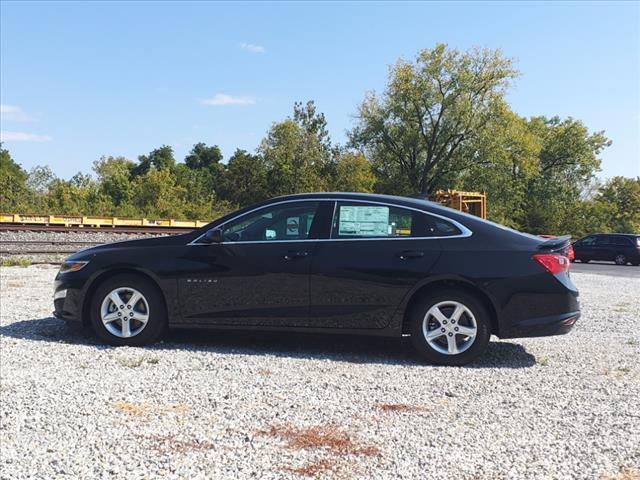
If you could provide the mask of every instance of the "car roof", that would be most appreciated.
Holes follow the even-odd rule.
[[[357,200],[388,203],[409,206],[421,209],[448,209],[440,204],[429,200],[425,198],[398,196],[381,194],[350,192],[316,192],[314,193],[303,193],[281,196],[272,198],[264,202],[265,205],[270,203],[304,199],[313,200],[320,200],[324,199],[331,200]]]
[[[596,234],[588,235],[589,236],[610,236],[629,237],[640,237],[640,234],[626,233],[600,233]]]

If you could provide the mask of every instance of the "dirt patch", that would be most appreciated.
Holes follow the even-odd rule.
[[[320,460],[309,462],[298,468],[288,467],[283,468],[284,471],[290,472],[301,476],[316,477],[329,472],[337,472],[340,467],[337,460],[333,459],[320,459]]]
[[[188,405],[183,403],[155,406],[145,403],[135,403],[123,401],[120,401],[113,403],[113,407],[129,415],[136,416],[144,416],[152,413],[156,414],[179,413],[183,413],[188,411],[192,408]]]
[[[287,442],[287,448],[296,450],[307,449],[324,449],[337,456],[355,455],[364,456],[376,456],[380,454],[380,450],[376,446],[363,445],[355,441],[344,431],[333,425],[324,425],[301,428],[286,426],[271,426],[270,429],[258,431],[257,434],[274,438],[281,438]]]
[[[631,467],[622,467],[617,474],[609,474],[601,476],[601,480],[640,480],[640,469]]]
[[[401,404],[383,403],[385,404],[378,404],[377,407],[386,412],[399,412],[403,413],[422,412],[428,409],[426,407],[417,405]]]

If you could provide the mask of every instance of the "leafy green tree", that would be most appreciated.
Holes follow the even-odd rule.
[[[264,200],[268,197],[267,170],[264,160],[261,156],[250,154],[244,150],[237,149],[229,160],[226,171],[224,174],[219,191],[221,197],[226,199],[232,203],[240,206],[244,206]]]
[[[361,153],[343,152],[337,156],[335,163],[335,176],[332,180],[331,189],[335,191],[358,192],[372,192],[376,182],[376,178],[373,172],[371,165]]]
[[[93,168],[98,178],[100,193],[111,199],[111,206],[110,211],[103,213],[107,214],[125,216],[134,216],[136,212],[132,202],[134,190],[133,184],[131,178],[135,163],[123,157],[102,157],[93,163]]]
[[[208,146],[204,143],[200,142],[200,143],[195,144],[190,153],[185,158],[185,163],[188,168],[195,170],[199,170],[203,169],[213,171],[219,166],[223,158],[221,151],[217,145],[212,146]]]
[[[147,155],[140,155],[138,158],[138,165],[132,169],[132,176],[137,177],[143,175],[152,169],[161,170],[170,170],[174,168],[176,163],[172,147],[165,145],[161,147],[153,150]]]
[[[13,213],[28,210],[29,198],[29,191],[27,185],[27,174],[20,165],[13,160],[8,150],[3,148],[0,143],[0,212]]]
[[[328,182],[323,172],[326,168],[326,160],[325,151],[320,139],[316,136],[308,133],[306,129],[291,119],[287,119],[279,123],[275,123],[261,143],[258,152],[264,159],[267,170],[267,180],[270,196],[281,195],[301,192],[322,191],[327,190]]]
[[[350,132],[351,144],[365,152],[375,166],[388,177],[406,177],[406,185],[402,185],[403,191],[407,188],[413,192],[429,195],[439,188],[448,187],[448,182],[458,172],[475,165],[477,157],[459,154],[465,147],[483,133],[498,110],[502,108],[504,93],[509,84],[517,75],[511,60],[505,58],[499,50],[475,49],[465,52],[449,48],[444,44],[438,44],[435,48],[422,50],[413,63],[400,60],[391,68],[387,87],[381,98],[372,93],[367,95],[358,110],[356,127]]]
[[[536,174],[528,181],[524,207],[526,214],[523,227],[528,232],[556,234],[566,233],[566,225],[580,200],[580,194],[590,183],[599,169],[601,161],[598,155],[612,142],[601,132],[590,133],[588,129],[581,121],[570,118],[563,120],[559,118],[534,117],[529,121],[532,131],[540,138],[541,146]]]
[[[133,198],[133,203],[139,213],[147,217],[176,218],[180,219],[184,217],[185,204],[183,200],[186,192],[185,187],[177,184],[175,175],[169,169],[151,169],[144,174],[136,177],[134,181],[133,189],[134,193]]]
[[[505,106],[490,122],[491,128],[483,131],[468,147],[462,150],[462,155],[473,155],[479,160],[468,169],[462,172],[458,181],[452,181],[449,186],[465,191],[488,192],[488,215],[492,220],[514,228],[522,228],[526,223],[527,214],[525,206],[529,181],[537,175],[542,141],[532,130],[527,120],[514,113]]]
[[[601,206],[608,206],[610,213],[610,217],[609,226],[612,231],[620,233],[640,233],[640,177],[632,178],[618,176],[610,179],[600,188],[597,196],[596,201]]]

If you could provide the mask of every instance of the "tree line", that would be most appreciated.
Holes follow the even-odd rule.
[[[0,210],[7,212],[30,212],[208,220],[239,207],[281,194],[318,191],[347,191],[430,196],[440,188],[487,192],[489,219],[521,230],[537,233],[581,235],[597,231],[640,232],[640,178],[615,177],[600,185],[595,178],[601,164],[600,153],[612,143],[603,132],[591,132],[579,119],[541,116],[524,118],[512,111],[505,97],[519,74],[511,61],[498,50],[474,49],[462,52],[439,43],[432,49],[421,50],[413,61],[400,60],[390,68],[386,87],[382,93],[367,93],[357,110],[354,125],[344,146],[331,141],[324,114],[318,111],[314,102],[295,103],[290,117],[272,124],[254,153],[239,149],[225,162],[218,146],[197,143],[182,162],[177,162],[172,147],[164,145],[134,160],[106,155],[93,163],[93,175],[78,173],[69,180],[58,179],[49,167],[39,166],[27,172],[12,160],[9,150],[0,149]]]

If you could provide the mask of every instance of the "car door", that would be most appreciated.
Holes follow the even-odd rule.
[[[594,250],[594,254],[593,258],[596,260],[613,260],[614,256],[614,246],[611,241],[610,237],[605,235],[598,235],[595,242]]]
[[[433,228],[427,215],[411,209],[381,203],[350,201],[338,201],[335,207],[329,240],[319,242],[314,253],[310,279],[311,298],[310,321],[312,326],[328,328],[355,329],[380,329],[388,325],[396,309],[410,289],[420,280],[425,278],[440,254],[439,240],[427,236],[433,235]]]
[[[591,260],[595,258],[596,251],[595,248],[595,244],[597,237],[592,235],[582,239],[574,245],[574,253],[582,259]]]
[[[198,324],[273,326],[307,326],[309,314],[309,275],[311,263],[315,251],[321,201],[292,201],[264,207],[227,222],[221,226],[223,242],[213,244],[206,244],[195,241],[187,250],[184,263],[186,269],[178,280],[180,304],[184,322]]]

